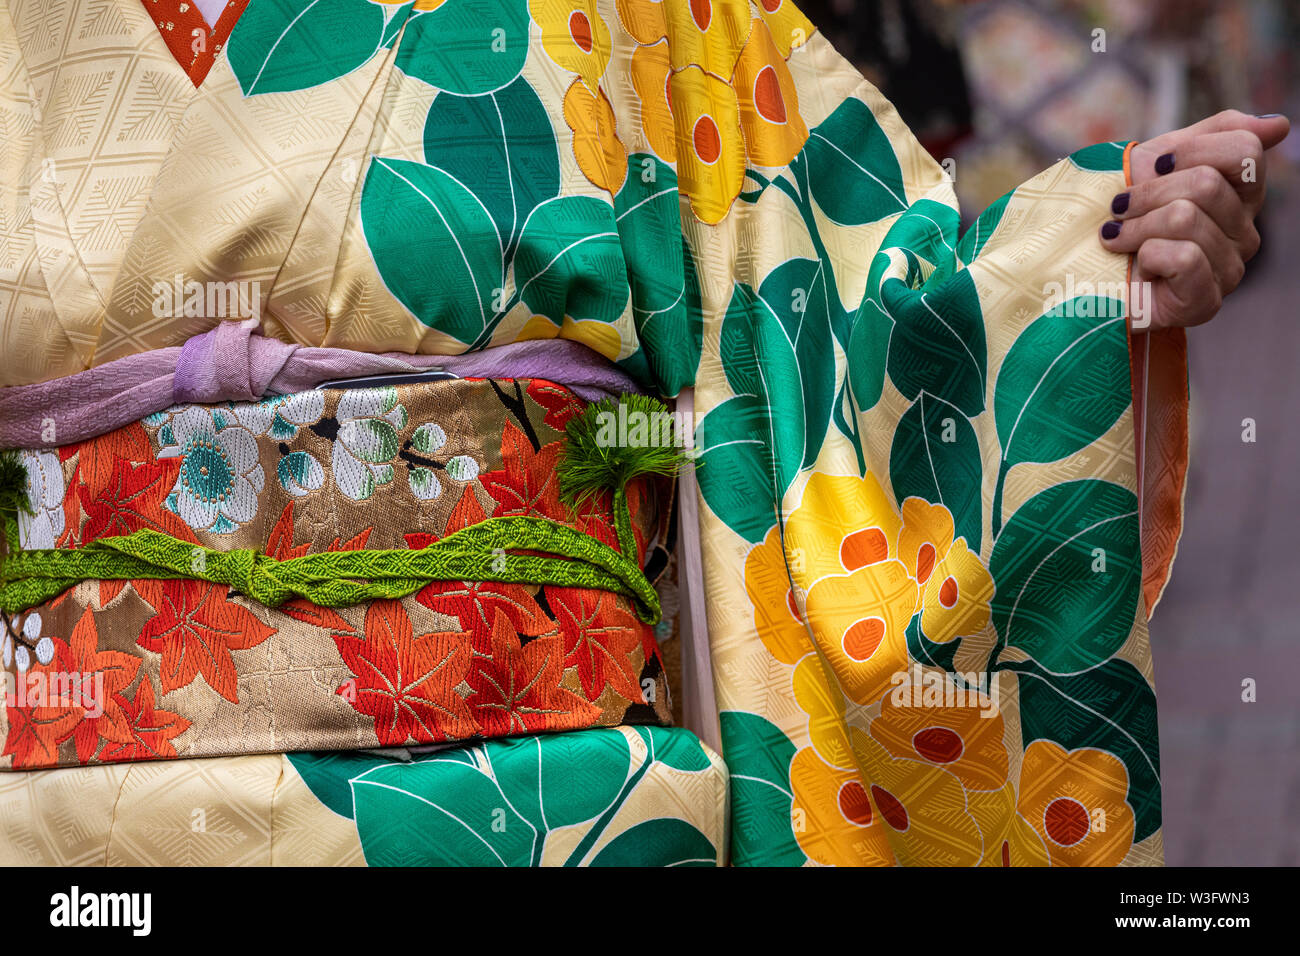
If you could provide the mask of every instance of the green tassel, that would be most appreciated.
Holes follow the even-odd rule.
[[[565,443],[556,468],[561,499],[575,508],[606,491],[612,491],[614,517],[620,548],[624,555],[635,558],[635,545],[626,493],[627,482],[644,475],[675,477],[691,456],[679,445],[685,442],[675,433],[676,423],[665,403],[648,396],[629,394],[596,402],[567,424]]]
[[[3,527],[4,535],[11,551],[18,551],[18,534],[17,517],[19,512],[34,514],[27,492],[28,475],[19,455],[15,450],[0,451],[0,523]]]
[[[663,402],[648,396],[631,394],[616,399],[608,398],[593,404],[567,424],[565,444],[557,468],[561,499],[572,505],[579,505],[607,490],[617,492],[633,479],[643,475],[675,477],[689,457],[685,450],[677,445],[671,412]]]

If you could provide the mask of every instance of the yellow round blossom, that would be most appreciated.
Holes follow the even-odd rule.
[[[1041,837],[1053,865],[1078,866],[1118,866],[1130,849],[1135,831],[1134,813],[1127,802],[1128,777],[1123,763],[1112,754],[1088,747],[1068,752],[1056,743],[1037,739],[1026,749],[1021,767],[1018,810]]]
[[[631,74],[633,87],[641,103],[641,125],[652,150],[665,162],[675,163],[677,153],[669,84],[671,73],[667,42],[635,47],[631,61]]]
[[[732,84],[736,91],[741,111],[741,121],[750,160],[758,166],[783,167],[790,163],[802,148],[809,134],[799,112],[797,91],[785,61],[775,45],[767,27],[757,19],[736,65]]]
[[[579,167],[590,182],[612,194],[617,193],[626,178],[627,164],[626,152],[616,133],[614,111],[603,90],[590,88],[579,80],[575,80],[564,97],[563,112],[566,123],[573,132],[573,150]]]
[[[922,688],[909,681],[901,682],[882,699],[880,715],[870,723],[870,734],[896,757],[920,760],[949,770],[970,790],[996,790],[1007,781],[1008,759],[1003,739],[1004,727],[1002,716],[989,697],[974,688],[958,687],[949,675],[933,670],[932,675],[943,682],[942,700],[933,704]]]
[[[895,542],[901,523],[888,496],[872,472],[863,477],[829,475],[819,472],[811,476],[803,493],[800,506],[791,514],[786,526],[786,541],[796,582],[805,587],[828,575],[848,572],[896,557]]]
[[[866,566],[849,574],[824,578],[814,584],[807,594],[807,618],[818,647],[834,672],[845,695],[853,701],[864,704],[878,700],[892,684],[895,675],[907,667],[906,629],[917,605],[919,590],[901,562],[891,560]]]
[[[662,4],[673,68],[678,70],[694,65],[724,80],[730,79],[741,50],[747,41],[751,25],[749,0],[663,0]]]
[[[716,224],[725,217],[743,182],[745,169],[745,152],[739,124],[739,110],[734,90],[725,82],[693,65],[673,73],[670,82],[670,97],[673,111],[678,167],[679,189],[689,197],[694,214],[705,223]]]
[[[563,69],[579,75],[590,91],[595,92],[610,59],[612,46],[609,30],[597,11],[596,0],[529,0],[529,11],[532,18],[541,28],[543,49],[553,61]]]
[[[616,7],[620,21],[627,32],[640,44],[654,45],[667,36],[667,25],[665,17],[663,0],[617,0]]]

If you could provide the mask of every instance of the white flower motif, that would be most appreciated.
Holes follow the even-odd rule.
[[[319,462],[309,453],[302,451],[294,451],[281,458],[277,466],[277,476],[284,490],[294,497],[300,497],[321,487],[324,480],[324,471]]]
[[[435,422],[426,422],[416,427],[411,438],[411,447],[420,454],[431,455],[443,448],[448,440],[445,430]],[[433,469],[422,467],[415,467],[410,470],[408,478],[413,495],[423,500],[437,498],[443,490],[442,483]],[[471,456],[457,455],[450,458],[443,467],[447,477],[454,481],[463,482],[473,480],[479,474],[479,465]]]
[[[18,520],[21,546],[25,549],[52,549],[66,526],[63,508],[64,486],[62,466],[56,454],[43,452],[23,452],[22,461],[27,473],[27,495],[33,514],[19,511]]]
[[[27,671],[30,666],[30,658],[29,653],[26,647],[21,645],[14,649],[14,661],[17,672],[22,673]]]
[[[249,403],[229,403],[229,409],[236,421],[255,435],[270,434],[274,439],[283,440],[295,437],[299,428],[319,420],[324,410],[324,392],[320,390],[311,390],[301,393],[273,396]]]
[[[181,467],[167,504],[192,528],[225,535],[255,517],[259,496],[264,486],[264,475],[255,438],[249,430],[237,424],[228,424],[226,417],[219,412],[210,412],[202,406],[191,406],[176,414],[169,424],[175,443],[160,450],[158,458],[182,457]]]
[[[394,470],[390,462],[397,457],[400,445],[397,432],[407,424],[407,411],[397,400],[395,387],[346,390],[340,400],[335,416],[338,422],[338,435],[332,450],[331,462],[335,480],[342,492],[353,500],[366,500],[373,494],[376,487],[393,480]]]

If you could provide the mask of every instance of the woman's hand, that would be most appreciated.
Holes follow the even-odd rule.
[[[1135,146],[1130,156],[1133,187],[1115,197],[1111,208],[1115,218],[1101,227],[1102,243],[1110,251],[1135,254],[1134,282],[1144,283],[1144,314],[1135,319],[1135,328],[1163,328],[1198,325],[1217,314],[1223,297],[1235,289],[1245,273],[1245,264],[1259,251],[1260,239],[1254,223],[1265,196],[1265,151],[1282,141],[1289,131],[1289,121],[1281,115],[1255,116],[1227,110],[1187,128],[1171,132]]]

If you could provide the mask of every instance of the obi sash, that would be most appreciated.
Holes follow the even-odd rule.
[[[593,727],[671,722],[669,690],[653,627],[660,609],[641,562],[667,526],[667,482],[643,478],[572,504],[562,500],[557,472],[567,427],[588,405],[567,388],[541,379],[451,379],[381,387],[316,389],[250,402],[178,405],[88,441],[17,455],[27,481],[0,570],[4,674],[10,695],[0,722],[4,770],[185,757],[419,746]]]

